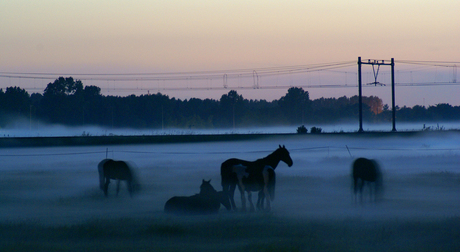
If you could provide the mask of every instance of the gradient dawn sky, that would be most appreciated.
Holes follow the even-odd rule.
[[[320,63],[326,65],[330,62],[355,62],[347,69],[337,69],[335,80],[327,80],[329,71],[311,72],[302,75],[286,74],[269,77],[260,76],[260,86],[310,84],[313,88],[305,87],[311,98],[348,96],[357,95],[357,88],[317,88],[327,82],[336,82],[342,85],[356,85],[357,58],[384,60],[396,59],[396,82],[419,82],[420,77],[435,82],[456,84],[456,67],[429,65],[404,65],[400,60],[417,61],[440,61],[460,65],[460,0],[351,0],[231,1],[199,0],[189,1],[121,0],[99,1],[73,0],[42,0],[38,1],[2,0],[0,4],[0,73],[24,76],[28,73],[52,73],[57,76],[71,74],[77,78],[82,74],[156,73],[181,73],[185,72],[245,70],[289,66],[309,66]],[[104,94],[115,94],[118,89],[138,88],[141,93],[161,92],[182,99],[194,97],[218,99],[229,90],[212,88],[224,84],[222,78],[211,77],[197,82],[181,80],[167,82],[163,80],[118,82],[83,79],[83,84],[100,86]],[[459,105],[460,85],[429,85],[425,86],[403,86],[397,88],[397,106],[430,105],[447,102],[453,105]],[[278,99],[287,92],[287,88],[238,89],[245,99]],[[11,86],[42,89],[52,80],[36,78],[32,79],[1,77],[0,88]],[[390,89],[386,88],[366,89],[364,95],[376,95],[384,99],[384,103],[391,103]],[[246,78],[228,80],[228,87],[255,85],[256,73]],[[161,90],[164,86],[175,86],[193,89],[194,85],[202,85],[212,90]],[[389,80],[389,67],[382,67],[379,81]],[[363,68],[368,80],[373,68],[368,65]]]

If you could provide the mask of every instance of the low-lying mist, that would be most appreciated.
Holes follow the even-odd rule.
[[[18,118],[12,119],[10,118],[7,125],[0,129],[0,137],[46,137],[89,136],[132,136],[147,135],[188,135],[211,134],[258,134],[297,133],[297,128],[303,125],[292,126],[248,127],[205,129],[196,128],[192,127],[184,129],[175,128],[153,129],[144,129],[104,127],[92,125],[70,126],[55,124],[48,124],[36,121],[32,121],[27,118]],[[396,124],[397,131],[431,131],[454,130],[460,129],[460,122],[433,122],[421,123],[423,122],[411,123],[404,122]],[[303,124],[310,134],[312,127],[320,128],[322,133],[342,133],[357,132],[359,128],[358,122],[343,122],[335,124]],[[363,127],[364,131],[374,131],[389,132],[393,129],[391,122],[377,124],[364,122]]]
[[[0,240],[0,250],[29,250],[36,247],[47,251],[68,248],[69,244],[79,244],[80,249],[91,251],[96,241],[99,248],[135,248],[147,250],[183,251],[194,250],[251,251],[255,250],[316,251],[334,250],[383,251],[430,251],[437,250],[453,251],[458,248],[460,196],[460,134],[455,131],[442,133],[374,136],[366,136],[350,134],[285,135],[269,136],[256,140],[196,143],[188,143],[30,148],[0,148],[0,206],[0,232],[5,229]],[[210,180],[216,190],[221,190],[220,177],[220,164],[230,158],[253,160],[267,156],[281,144],[286,146],[293,161],[292,168],[281,162],[277,168],[276,190],[271,213],[230,213],[222,207],[218,214],[210,216],[180,216],[168,215],[163,212],[164,203],[173,196],[187,196],[198,193],[202,179]],[[384,194],[381,201],[374,202],[369,199],[366,188],[362,204],[353,198],[351,183],[351,163],[358,157],[377,159],[383,171]],[[119,195],[115,197],[116,183],[110,183],[108,199],[99,187],[97,164],[104,158],[129,161],[135,164],[142,190],[131,199],[125,185],[122,181]],[[238,189],[234,195],[237,206],[242,206]]]

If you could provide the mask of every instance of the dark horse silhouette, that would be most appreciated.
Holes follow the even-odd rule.
[[[175,196],[171,198],[165,203],[164,210],[166,213],[183,214],[213,214],[218,212],[222,203],[227,209],[231,208],[230,202],[228,198],[222,191],[218,192],[214,189],[210,183],[211,180],[207,181],[203,180],[200,189],[200,193],[195,195],[189,196]]]
[[[137,181],[136,177],[132,168],[127,162],[123,161],[117,161],[110,159],[103,159],[98,165],[98,169],[100,182],[100,186],[101,190],[103,190],[106,197],[108,196],[108,187],[111,179],[117,180],[116,196],[118,195],[120,187],[120,180],[126,180],[127,184],[128,191],[131,197],[135,191],[139,190],[139,185]]]
[[[254,161],[248,161],[235,158],[229,159],[222,163],[221,168],[221,174],[223,190],[230,200],[233,210],[237,210],[234,199],[234,192],[237,185],[241,194],[242,210],[246,211],[246,201],[244,193],[248,191],[248,199],[251,205],[251,211],[254,210],[250,192],[253,191],[259,191],[258,208],[262,208],[264,198],[267,198],[267,210],[270,210],[270,202],[274,196],[275,176],[274,172],[280,161],[285,162],[290,168],[293,164],[293,162],[288,151],[285,147],[280,145],[275,151],[264,158],[258,159]],[[270,191],[272,191],[272,198],[270,195]]]
[[[247,192],[248,196],[248,200],[250,204],[250,210],[251,212],[255,210],[254,205],[252,201],[252,191],[258,191],[258,198],[256,206],[258,210],[263,210],[270,211],[270,202],[274,200],[275,196],[276,173],[272,167],[267,165],[264,168],[261,172],[256,172],[250,177],[248,172],[246,176],[247,167],[242,165],[238,165],[233,167],[237,174],[237,176],[242,175],[241,179],[239,178],[238,184],[239,190]],[[243,206],[243,211],[245,211],[245,199],[243,196],[242,200]],[[267,207],[265,209],[264,202],[265,198],[267,203]]]
[[[354,197],[356,202],[356,197],[359,192],[360,198],[361,203],[363,199],[363,188],[366,184],[369,187],[370,199],[374,198],[375,201],[381,195],[382,189],[382,176],[380,168],[376,161],[364,158],[359,158],[354,161],[352,169],[353,183]]]

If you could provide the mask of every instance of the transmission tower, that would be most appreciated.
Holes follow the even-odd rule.
[[[387,63],[383,60],[370,60],[370,59],[366,62],[361,61],[361,57],[358,57],[358,75],[359,97],[359,132],[363,132],[362,121],[362,75],[361,70],[362,64],[372,65],[374,73],[374,82],[367,84],[376,85],[385,85],[377,81],[378,72],[381,65],[387,65],[391,66],[391,70],[392,100],[392,131],[396,133],[395,118],[395,89],[394,66],[394,58],[391,58],[391,63]],[[375,66],[377,66],[377,71],[375,71]]]

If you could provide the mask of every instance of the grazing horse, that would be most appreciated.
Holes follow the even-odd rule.
[[[279,145],[279,148],[264,158],[258,159],[254,161],[249,161],[233,158],[227,160],[221,164],[221,174],[223,191],[227,194],[230,200],[233,210],[237,210],[234,199],[234,192],[237,185],[241,194],[242,210],[245,211],[246,207],[245,191],[259,191],[258,206],[263,206],[263,204],[259,204],[259,202],[263,202],[263,197],[266,197],[268,202],[268,211],[270,207],[269,203],[271,199],[269,189],[269,183],[274,183],[270,188],[274,192],[275,173],[274,172],[280,161],[285,162],[290,168],[293,164],[293,163],[288,150],[283,146]],[[253,206],[250,194],[249,192],[248,195],[251,205],[251,210],[253,210]]]
[[[208,181],[203,180],[200,189],[200,193],[190,196],[175,196],[171,198],[165,203],[164,210],[166,213],[185,214],[213,214],[218,212],[222,203],[227,209],[231,209],[230,201],[226,195],[223,191],[218,192],[214,189],[210,183],[210,180]]]
[[[127,162],[123,161],[117,161],[110,159],[104,159],[98,164],[98,168],[100,183],[100,189],[103,190],[106,197],[108,196],[108,187],[111,179],[117,180],[116,196],[119,192],[120,186],[120,181],[124,179],[127,183],[128,192],[132,198],[133,192],[137,191],[139,188],[136,177],[132,168]]]
[[[361,203],[363,199],[363,188],[366,184],[369,187],[370,199],[374,198],[375,201],[379,195],[380,196],[382,189],[382,176],[380,168],[376,161],[364,158],[359,158],[354,161],[352,169],[353,183],[354,197],[356,202],[356,197],[359,191]]]

